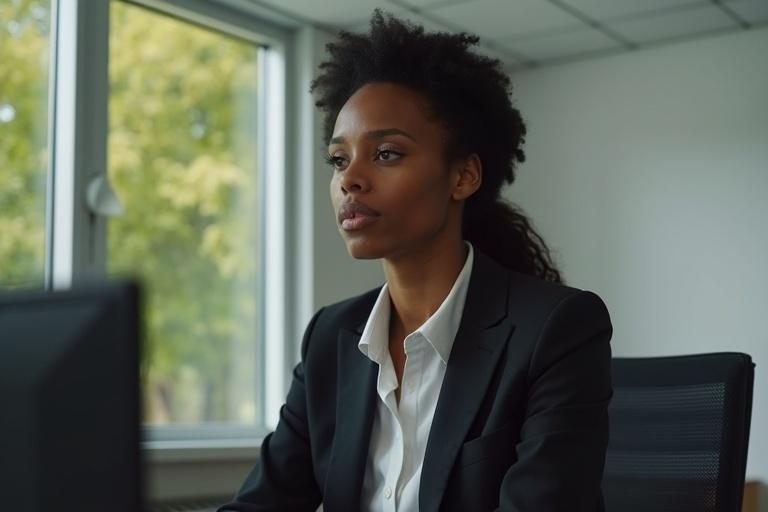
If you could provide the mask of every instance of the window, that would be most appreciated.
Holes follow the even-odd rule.
[[[42,287],[44,282],[46,238],[46,182],[48,178],[48,103],[50,16],[50,1],[13,0],[0,2],[0,287]]]
[[[107,268],[110,273],[139,275],[145,285],[146,311],[144,381],[144,416],[147,423],[159,425],[213,423],[255,424],[262,419],[257,366],[261,303],[261,236],[262,208],[256,123],[261,51],[258,45],[136,6],[113,1],[110,16],[108,177],[123,207],[124,214],[107,221]]]
[[[293,263],[288,258],[289,204],[285,196],[287,59],[291,41],[290,30],[263,21],[261,8],[230,4],[227,0],[89,0],[83,3],[58,0],[0,0],[0,287],[66,287],[96,278],[123,276],[139,277],[144,285],[145,346],[142,370],[147,440],[208,442],[213,439],[249,444],[273,426],[287,387],[297,347],[292,344],[293,313],[285,307],[291,297],[285,278]]]

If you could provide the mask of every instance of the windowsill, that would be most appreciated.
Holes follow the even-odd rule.
[[[146,463],[151,464],[162,464],[204,462],[223,462],[254,461],[258,456],[263,438],[253,439],[246,439],[199,440],[161,441],[145,441],[141,444]]]
[[[232,496],[242,483],[258,459],[262,438],[241,439],[161,441],[146,441],[142,443],[142,450],[146,499],[153,504],[225,496]]]

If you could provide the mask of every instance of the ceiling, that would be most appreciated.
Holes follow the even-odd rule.
[[[332,33],[338,30],[365,31],[372,11],[377,7],[422,25],[429,31],[471,32],[480,36],[480,51],[503,61],[509,71],[563,63],[602,55],[619,53],[732,31],[748,29],[768,25],[768,0],[250,0],[302,23],[311,23]]]

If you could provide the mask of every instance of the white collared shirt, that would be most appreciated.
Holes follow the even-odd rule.
[[[427,441],[452,346],[462,317],[473,261],[473,248],[471,243],[465,240],[469,252],[464,265],[448,295],[436,311],[415,331],[407,335],[404,340],[406,359],[402,379],[399,408],[394,394],[398,384],[389,348],[390,297],[388,283],[384,284],[370,314],[358,345],[360,351],[379,366],[377,385],[378,400],[375,412],[361,496],[361,510],[375,512],[418,511],[419,487]]]

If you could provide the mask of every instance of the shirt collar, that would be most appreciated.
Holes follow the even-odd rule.
[[[381,289],[379,294],[369,316],[358,344],[358,347],[363,354],[376,363],[383,364],[385,356],[388,352],[388,341],[390,310],[390,296],[388,290],[388,284],[386,281]]]
[[[472,244],[465,240],[468,250],[466,260],[449,293],[436,311],[415,331],[423,336],[439,355],[443,362],[447,364],[454,340],[460,324],[465,303],[474,257]],[[391,309],[388,282],[384,283],[369,316],[358,344],[360,351],[370,359],[378,364],[382,364],[388,352],[389,324]]]

